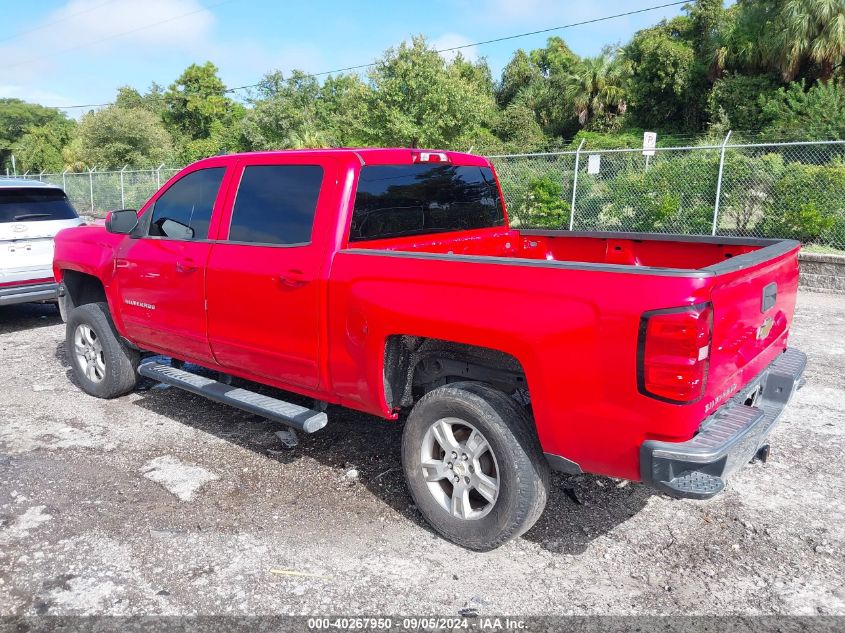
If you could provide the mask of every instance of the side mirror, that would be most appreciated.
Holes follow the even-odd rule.
[[[124,209],[109,212],[105,221],[105,227],[108,232],[118,234],[129,234],[135,229],[138,223],[137,211],[132,209]]]

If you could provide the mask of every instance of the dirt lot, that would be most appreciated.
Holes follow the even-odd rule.
[[[329,427],[287,452],[275,436],[277,425],[173,389],[153,388],[110,402],[87,397],[71,382],[63,344],[64,328],[52,306],[19,306],[0,309],[0,614],[364,614],[435,613],[454,616],[467,607],[483,614],[605,613],[610,614],[845,614],[845,476],[841,465],[845,443],[845,296],[802,293],[792,343],[810,354],[807,381],[773,435],[770,462],[746,466],[724,494],[709,502],[678,501],[655,495],[643,486],[590,476],[555,476],[551,503],[537,525],[524,537],[488,554],[467,552],[433,535],[411,504],[398,464],[401,426],[331,407]]]

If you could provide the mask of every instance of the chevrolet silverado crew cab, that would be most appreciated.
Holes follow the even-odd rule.
[[[88,394],[109,399],[132,391],[141,375],[268,417],[306,433],[325,426],[327,402],[393,420],[408,410],[402,441],[402,465],[413,500],[430,524],[448,539],[471,549],[488,550],[528,530],[546,505],[550,469],[642,481],[670,495],[703,499],[722,491],[727,477],[751,459],[767,457],[769,435],[805,369],[805,354],[786,346],[798,288],[798,242],[777,240],[511,229],[496,176],[488,159],[460,153],[403,149],[339,149],[272,152],[213,157],[197,162],[177,174],[139,210],[112,211],[104,225],[68,229],[57,235],[54,267],[67,317],[67,348],[78,383]],[[299,393],[307,407],[287,401],[283,391]]]
[[[55,280],[52,267],[53,257],[53,239],[57,232],[64,228],[76,226],[82,223],[61,188],[37,181],[22,179],[0,178],[0,306],[28,302],[56,300],[58,285]]]

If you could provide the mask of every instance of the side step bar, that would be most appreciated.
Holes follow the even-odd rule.
[[[218,381],[167,365],[155,362],[145,362],[138,367],[138,373],[143,376],[205,397],[281,423],[307,433],[314,433],[327,425],[327,416],[325,412],[317,411],[251,391],[231,386]]]

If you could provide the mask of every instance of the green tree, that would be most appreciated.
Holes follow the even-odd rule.
[[[501,79],[495,90],[497,102],[504,107],[510,104],[522,90],[535,83],[542,82],[545,78],[541,69],[529,56],[524,50],[518,49],[503,70]]]
[[[141,108],[124,108],[117,106],[110,106],[98,112],[89,113],[83,116],[78,127],[78,144],[74,150],[79,159],[90,167],[96,166],[101,169],[119,169],[126,165],[145,168],[149,168],[172,160],[173,150],[170,136],[158,118],[150,112]]]
[[[518,101],[510,104],[502,111],[493,130],[495,134],[507,144],[509,149],[519,152],[526,152],[535,149],[542,149],[545,141],[545,136],[541,127],[538,123],[534,111],[523,102]]]
[[[259,83],[253,109],[245,115],[241,125],[242,133],[250,149],[277,149],[310,146],[322,147],[326,145],[326,139],[318,124],[317,103],[321,88],[315,78],[300,71],[294,71],[289,79],[285,79],[279,70],[266,75]]]
[[[369,125],[368,103],[372,100],[371,88],[356,75],[347,74],[327,77],[320,88],[316,104],[316,117],[321,131],[325,138],[332,146],[347,147],[364,145],[371,141],[375,136]]]
[[[566,92],[567,84],[571,75],[579,63],[579,57],[571,51],[564,41],[558,37],[552,37],[548,39],[545,47],[533,50],[528,53],[519,49],[503,71],[502,79],[496,88],[496,100],[504,109],[516,102],[521,107],[511,114],[529,110],[533,112],[537,123],[548,137],[569,136],[577,131],[579,126]]]
[[[66,168],[62,150],[71,140],[75,131],[75,122],[68,120],[55,120],[40,126],[30,127],[26,133],[16,142],[13,148],[17,163],[17,167],[20,171],[45,172],[59,172]]]
[[[624,112],[626,107],[626,96],[625,79],[622,73],[620,64],[616,63],[612,53],[606,53],[596,57],[583,59],[568,77],[565,89],[565,95],[571,103],[582,127],[586,127],[599,117],[611,117]]]
[[[699,129],[702,123],[704,104],[695,103],[706,95],[706,86],[702,86],[703,72],[696,58],[696,52],[690,40],[691,24],[689,18],[683,16],[636,33],[625,49],[625,55],[631,66],[629,89],[631,105],[637,120],[647,127],[680,127]]]
[[[403,43],[396,49],[389,49],[369,74],[373,91],[369,105],[371,129],[379,131],[373,141],[379,144],[419,147],[453,147],[459,139],[465,140],[481,134],[496,110],[492,94],[464,80],[464,62],[447,63],[440,55],[429,47],[423,37],[414,37],[411,44]]]
[[[176,137],[184,137],[191,140],[211,138],[214,122],[228,126],[244,114],[234,101],[226,96],[226,86],[219,77],[217,67],[209,61],[202,65],[191,64],[168,89],[163,96],[164,108],[163,118],[165,123]]]
[[[117,93],[114,104],[120,107],[127,108],[142,108],[148,110],[156,115],[160,117],[164,117],[165,107],[164,91],[161,86],[153,82],[147,92],[142,94],[137,90],[129,86],[125,86],[119,87]]]
[[[47,125],[52,123],[59,124],[69,121],[63,113],[58,110],[12,98],[1,98],[0,103],[0,167],[10,166],[10,159],[13,147],[30,129]]]
[[[773,65],[779,69],[785,81],[793,80],[808,64],[818,64],[820,80],[825,81],[830,79],[835,69],[840,68],[845,60],[845,0],[780,0],[778,13],[773,22],[772,29],[765,34],[765,39],[761,42],[765,55]]]
[[[749,75],[732,72],[722,77],[715,82],[708,96],[708,118],[712,121],[717,121],[722,113],[727,119],[728,128],[737,131],[757,131],[762,121],[762,103],[776,92],[780,84],[776,78],[768,74],[754,75]]]
[[[764,120],[768,122],[764,133],[775,138],[836,140],[845,139],[845,84],[831,82],[824,84],[817,84],[805,91],[803,82],[790,84],[788,88],[782,88],[769,98],[761,97],[761,113]]]

